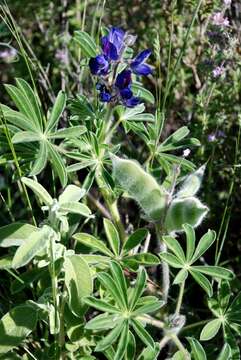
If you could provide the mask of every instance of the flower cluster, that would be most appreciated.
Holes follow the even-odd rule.
[[[231,4],[231,0],[224,0],[222,8],[218,11],[214,13],[211,19],[211,23],[207,33],[208,38],[209,42],[209,46],[207,50],[208,58],[202,63],[209,72],[211,74],[212,80],[216,81],[225,74],[229,64],[233,62],[233,50],[236,45],[236,39],[234,38],[232,30],[229,19],[225,15],[226,11]]]
[[[101,46],[102,52],[94,58],[90,59],[89,64],[90,70],[93,75],[98,76],[97,90],[100,92],[100,100],[103,102],[122,103],[125,107],[135,107],[140,101],[139,97],[134,96],[131,88],[132,82],[132,73],[139,75],[149,75],[152,71],[149,65],[145,64],[152,51],[147,49],[138,54],[134,59],[127,59],[125,56],[125,52],[128,47],[134,43],[135,37],[123,31],[122,29],[114,27],[110,29],[109,33],[101,38]]]

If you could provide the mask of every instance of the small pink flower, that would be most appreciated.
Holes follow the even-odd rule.
[[[218,12],[213,15],[212,20],[213,25],[227,27],[229,26],[229,20],[225,17],[224,16],[222,12]]]
[[[214,78],[216,78],[220,76],[224,73],[224,67],[222,66],[217,66],[212,72]]]
[[[232,0],[223,0],[224,5],[229,6],[231,5]]]

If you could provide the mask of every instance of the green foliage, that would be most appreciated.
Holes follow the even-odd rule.
[[[192,226],[188,224],[184,224],[183,229],[186,235],[186,256],[179,243],[173,236],[163,236],[163,240],[170,252],[162,253],[159,256],[172,267],[180,269],[175,278],[173,284],[179,284],[186,280],[189,274],[193,277],[196,282],[202,287],[209,297],[211,297],[213,293],[212,286],[211,284],[205,275],[211,276],[215,279],[220,279],[231,280],[233,277],[233,273],[229,270],[219,266],[201,265],[203,266],[193,265],[209,248],[215,240],[216,235],[214,231],[209,230],[200,240],[196,247],[195,242],[195,234]],[[218,324],[216,323],[211,327],[211,331],[215,332],[217,330]]]

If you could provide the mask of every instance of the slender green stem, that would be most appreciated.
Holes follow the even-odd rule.
[[[211,320],[213,319],[205,319],[207,320],[203,320],[189,325],[187,325],[180,330],[180,332],[188,331],[196,327],[198,327],[204,325],[210,321]]]
[[[156,319],[149,316],[138,316],[137,319],[141,321],[143,321],[148,324],[160,329],[163,329],[165,324],[161,321]]]
[[[241,120],[239,120],[239,128],[237,137],[236,141],[235,152],[234,164],[233,169],[233,175],[231,181],[224,211],[221,223],[217,237],[216,243],[215,258],[215,265],[218,265],[225,240],[228,226],[229,222],[230,216],[228,216],[228,221],[226,224],[224,235],[221,243],[219,248],[220,237],[223,229],[230,202],[230,199],[232,195],[235,183],[236,169],[236,167],[240,150],[240,145],[241,125]]]
[[[170,275],[169,266],[166,262],[162,261],[161,265],[162,269],[162,287],[163,299],[166,304],[168,300],[169,289],[170,287]],[[161,228],[160,224],[157,224],[156,227],[156,234],[158,242],[158,247],[159,247],[158,251],[162,253],[165,253],[167,250],[167,248],[165,244],[162,240],[162,237]]]
[[[56,360],[58,359],[58,341],[57,337],[58,321],[58,308],[57,289],[58,283],[56,275],[55,266],[54,246],[55,243],[54,238],[51,238],[50,241],[50,253],[51,257],[50,262],[50,272],[51,278],[52,294],[54,309],[54,324],[55,344],[55,354]]]
[[[180,284],[179,293],[178,299],[175,312],[175,315],[179,315],[183,299],[184,292],[185,286],[185,280]]]
[[[167,99],[169,95],[175,76],[181,62],[181,60],[184,54],[187,45],[191,30],[193,26],[200,8],[203,1],[204,0],[199,0],[193,14],[191,22],[187,30],[184,40],[183,45],[180,51],[177,59],[172,72],[171,73],[168,77],[163,100],[161,113],[165,114],[166,105]],[[161,135],[161,131],[163,127],[164,123],[160,129],[159,133],[158,142]]]
[[[177,347],[182,353],[184,357],[185,360],[191,360],[191,359],[187,351],[179,339],[175,334],[171,334],[173,335],[170,335],[170,337]]]
[[[0,121],[3,127],[8,143],[10,149],[13,157],[14,161],[18,174],[18,175],[21,180],[22,174],[22,173],[17,157],[14,146],[13,145],[7,124],[6,120],[3,113],[1,105],[0,106]],[[36,227],[37,225],[37,224],[34,216],[32,207],[29,196],[28,195],[27,189],[24,183],[21,182],[21,183],[26,200],[27,206],[32,218],[33,223]]]

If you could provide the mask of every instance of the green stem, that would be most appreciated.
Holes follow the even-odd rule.
[[[228,226],[230,217],[230,214],[228,217],[228,222],[226,223],[226,227],[222,241],[219,249],[219,243],[224,224],[228,210],[230,199],[232,195],[235,183],[236,167],[240,150],[239,148],[240,146],[241,126],[241,118],[239,121],[239,128],[237,137],[236,141],[235,152],[235,157],[234,161],[233,174],[229,189],[228,196],[223,214],[220,228],[218,233],[216,242],[215,259],[215,265],[218,265],[225,240]]]
[[[169,289],[170,287],[170,275],[169,266],[166,262],[162,261],[161,263],[162,271],[162,287],[163,299],[166,304],[168,300]],[[161,231],[160,224],[157,224],[156,227],[156,234],[158,242],[159,249],[160,253],[165,253],[167,250],[167,248],[165,244],[162,240],[162,236]]]
[[[164,98],[163,100],[161,113],[162,113],[164,117],[165,112],[167,99],[169,95],[175,76],[180,64],[182,58],[186,49],[186,47],[190,34],[192,28],[196,19],[198,12],[203,1],[204,0],[199,0],[193,14],[191,22],[188,28],[185,36],[183,45],[180,51],[177,59],[170,77],[168,75],[167,84],[165,90]],[[158,143],[160,138],[164,123],[164,119],[163,122],[159,130]]]
[[[191,360],[191,359],[187,351],[179,339],[175,334],[171,334],[170,337],[177,347],[182,353],[183,355],[185,360]]]
[[[2,125],[4,129],[5,135],[7,139],[9,147],[11,151],[14,161],[18,174],[18,175],[21,180],[22,176],[22,173],[17,157],[14,146],[13,145],[9,131],[6,120],[3,113],[1,105],[0,106],[0,120]],[[34,225],[37,226],[37,223],[34,216],[32,207],[25,184],[21,182],[21,183],[26,200],[27,206],[28,209],[31,215],[32,219]]]
[[[56,360],[58,359],[58,341],[57,337],[58,323],[58,306],[57,291],[58,281],[56,276],[55,265],[54,249],[54,245],[55,243],[54,238],[51,238],[50,241],[50,254],[51,252],[50,267],[51,282],[52,290],[52,296],[54,308],[54,324],[55,344],[55,354]]]
[[[180,284],[179,293],[178,299],[175,312],[175,315],[179,315],[183,299],[184,292],[185,286],[185,280]]]
[[[165,324],[161,321],[156,319],[149,316],[139,316],[138,315],[137,320],[143,321],[148,324],[160,329],[163,329]]]

